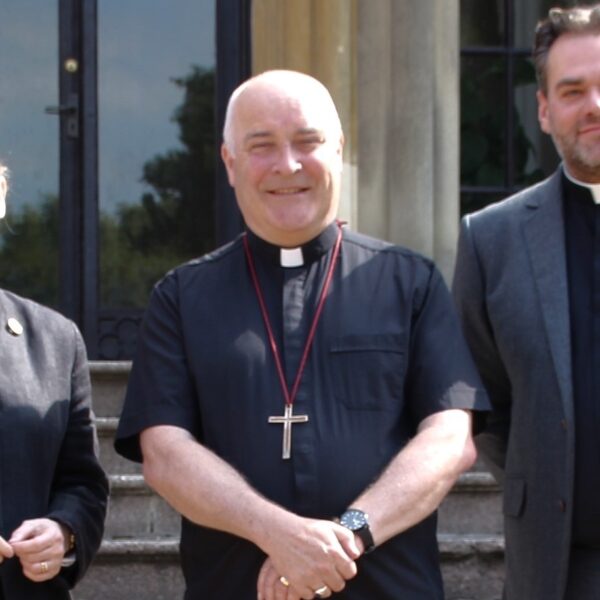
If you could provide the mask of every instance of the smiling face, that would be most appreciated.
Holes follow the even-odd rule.
[[[289,72],[270,72],[257,77],[244,86],[231,107],[230,126],[222,152],[230,184],[234,187],[238,204],[247,226],[258,236],[274,244],[285,247],[298,246],[314,238],[334,220],[338,209],[342,163],[343,138],[335,108],[328,93],[320,83],[305,75]]]
[[[570,174],[577,179],[589,183],[600,183],[600,35],[568,33],[559,37],[550,49],[547,64],[547,92],[538,91],[538,115],[542,130],[551,135],[559,153],[563,159]]]

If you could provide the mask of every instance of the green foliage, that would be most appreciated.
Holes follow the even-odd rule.
[[[499,186],[505,185],[506,169],[506,115],[504,111],[505,83],[506,72],[503,62],[496,59],[485,63],[477,62],[470,64],[465,60],[461,82],[461,180],[464,185]],[[526,184],[538,179],[540,174],[537,170],[527,171],[527,163],[534,149],[523,128],[515,106],[515,114],[513,136],[516,179]],[[535,82],[535,75],[532,64],[528,61],[516,61],[515,66],[515,88]]]
[[[107,214],[102,214],[100,221],[100,234],[102,241],[102,256],[100,272],[100,280],[102,284],[102,298],[105,306],[116,307],[144,307],[147,303],[150,290],[159,277],[182,260],[180,255],[173,252],[169,247],[165,247],[161,252],[151,252],[145,253],[131,243],[130,236],[124,222]]]
[[[214,102],[215,80],[214,71],[194,67],[187,76],[171,81],[184,92],[182,104],[176,109],[172,118],[179,128],[179,138],[184,148],[170,150],[147,161],[143,168],[142,179],[151,188],[151,192],[144,193],[138,202],[120,206],[116,214],[102,213],[100,217],[100,277],[101,305],[113,308],[144,308],[153,283],[172,267],[214,248],[214,208],[216,151],[215,146]],[[4,287],[48,305],[58,306],[59,226],[58,197],[46,196],[38,206],[26,206],[1,225],[4,234],[0,243],[0,284]]]
[[[2,287],[36,300],[50,306],[58,306],[58,244],[59,234],[58,197],[47,195],[41,205],[35,208],[27,206],[14,216],[9,212],[0,226],[4,234],[0,251],[0,280]]]
[[[142,180],[154,190],[142,196],[139,203],[123,205],[119,208],[116,220],[106,213],[101,218],[101,292],[103,305],[114,307],[145,307],[152,283],[173,266],[206,252],[214,247],[214,218],[215,168],[216,158],[214,112],[214,72],[193,67],[191,73],[183,78],[173,79],[173,83],[184,91],[183,103],[174,111],[173,120],[179,127],[183,150],[171,150],[150,160],[144,165]]]

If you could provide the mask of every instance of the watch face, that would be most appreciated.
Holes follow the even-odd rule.
[[[368,522],[365,513],[359,510],[352,509],[347,511],[341,516],[340,520],[340,524],[346,527],[352,531],[356,531],[364,527]]]

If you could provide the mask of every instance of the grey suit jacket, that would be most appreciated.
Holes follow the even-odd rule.
[[[462,219],[453,291],[466,336],[494,408],[485,428],[476,441],[504,488],[503,505],[506,542],[506,570],[505,597],[509,600],[562,600],[566,583],[570,544],[574,466],[574,432],[567,271],[562,202],[561,168],[547,180],[499,203]]]
[[[107,481],[96,457],[97,446],[91,411],[91,389],[83,340],[74,324],[55,312],[0,289],[0,535],[6,538],[26,519],[48,517],[68,525],[76,535],[76,563],[48,582],[34,583],[23,576],[18,558],[7,559],[0,565],[0,585],[5,598],[13,600],[61,600],[69,598],[69,589],[85,572],[99,546],[102,537],[108,490]],[[6,325],[12,316],[24,327],[21,335],[12,335]]]

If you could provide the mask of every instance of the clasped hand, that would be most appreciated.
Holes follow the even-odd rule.
[[[315,596],[315,591],[327,586],[327,591],[320,594],[321,598],[328,598],[334,592],[340,592],[345,586],[346,582],[357,574],[356,560],[361,554],[353,533],[346,528],[331,521],[298,518],[297,527],[280,535],[279,540],[274,534],[268,557],[260,570],[257,584],[258,600],[312,600]],[[288,586],[280,582],[283,575],[284,579]]]
[[[4,560],[15,556],[19,558],[24,575],[32,581],[39,582],[48,580],[56,576],[60,570],[62,561],[66,550],[68,537],[64,529],[58,522],[45,518],[25,520],[12,534],[8,542],[0,537],[0,563]]]

